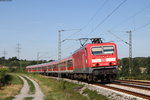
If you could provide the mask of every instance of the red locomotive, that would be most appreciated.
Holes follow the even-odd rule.
[[[102,43],[99,38],[98,40],[97,38],[92,40],[92,43],[88,44],[87,44],[78,50],[73,53],[72,56],[66,59],[61,60],[43,64],[27,66],[26,68],[28,72],[40,73],[42,74],[51,75],[58,76],[56,75],[61,75],[61,77],[67,77],[72,79],[85,80],[90,81],[88,82],[95,81],[102,81],[100,82],[108,81],[112,81],[116,78],[117,74],[117,69],[118,61],[116,44],[114,43]]]

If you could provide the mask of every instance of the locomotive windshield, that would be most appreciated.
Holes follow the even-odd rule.
[[[92,49],[91,50],[93,55],[98,55],[102,54],[102,47],[100,46],[96,46],[98,47],[92,47]]]
[[[105,54],[113,54],[114,52],[114,47],[112,46],[103,46],[104,55]]]
[[[97,47],[92,47],[91,50],[92,54],[95,55],[108,54],[113,54],[114,52],[114,47],[112,46],[95,46]]]

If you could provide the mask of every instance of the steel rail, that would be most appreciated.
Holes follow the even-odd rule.
[[[150,96],[148,95],[143,94],[139,93],[126,90],[114,87],[109,86],[96,83],[95,85],[94,83],[94,85],[106,88],[110,89],[121,92],[131,95],[145,99],[146,99],[150,100]]]
[[[150,86],[150,83],[148,82],[135,81],[123,80],[115,80],[114,82],[127,83],[133,84],[146,86]]]
[[[125,81],[134,82],[141,83],[150,84],[150,82],[143,81],[133,80],[117,80],[115,81],[120,81],[127,82]]]
[[[113,83],[111,84],[117,85],[129,87],[134,88],[145,90],[146,90],[150,91],[150,87],[145,87],[141,85],[142,86],[137,85],[139,86],[132,84],[120,83]]]

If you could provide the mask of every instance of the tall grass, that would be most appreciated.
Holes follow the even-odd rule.
[[[88,89],[85,89],[83,92],[83,94],[87,94],[89,99],[90,100],[108,100],[108,98],[104,96],[99,94],[95,91],[92,91]]]
[[[44,92],[45,98],[45,100],[87,100],[87,97],[84,96],[79,93],[76,89],[77,88],[80,86],[81,88],[81,86],[76,84],[67,82],[62,80],[58,80],[60,81],[54,79],[50,79],[50,78],[39,75],[35,75],[37,74],[33,75],[30,75],[30,77],[38,82],[41,87],[43,92]]]
[[[69,82],[62,80],[58,80],[36,74],[31,74],[28,76],[32,77],[32,79],[36,80],[39,84],[42,89],[43,93],[44,91],[45,99],[43,100],[107,100],[107,97],[106,97],[102,95],[96,93],[98,92],[89,90],[88,89],[83,92],[89,96],[85,96],[79,93],[80,91],[84,86],[85,85],[81,85]]]
[[[12,74],[8,74],[10,78],[9,82],[10,83],[4,86],[0,89],[0,100],[12,100],[14,97],[15,96],[19,93],[22,87],[23,83],[23,82],[18,76],[13,74],[12,76]]]

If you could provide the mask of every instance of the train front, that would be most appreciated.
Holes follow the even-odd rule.
[[[94,44],[89,44],[87,47],[89,51],[88,53],[89,57],[88,62],[89,60],[89,66],[91,70],[91,72],[93,75],[93,79],[96,81],[101,80],[103,82],[108,81],[112,81],[116,78],[117,74],[118,59],[117,54],[117,49],[115,43],[98,43]]]

